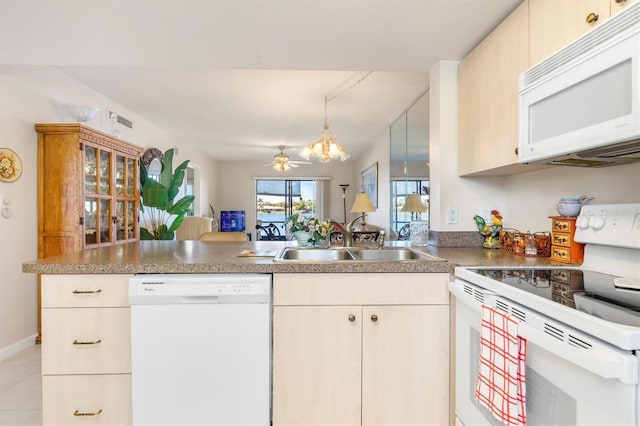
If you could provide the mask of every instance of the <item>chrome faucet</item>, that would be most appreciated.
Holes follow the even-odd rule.
[[[379,233],[379,235],[376,241],[378,250],[379,249],[381,249],[384,247],[385,237],[385,232],[384,230],[380,230]]]
[[[353,244],[352,228],[357,220],[362,220],[366,217],[364,213],[349,221],[344,224],[344,226],[332,219],[329,219],[329,223],[335,226],[338,230],[343,236],[343,247],[351,247]]]

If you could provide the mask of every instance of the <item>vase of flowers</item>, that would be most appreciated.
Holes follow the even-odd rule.
[[[328,222],[320,220],[314,217],[306,218],[298,213],[295,213],[287,218],[286,225],[287,234],[297,241],[299,246],[307,247],[320,246],[328,239],[330,232],[331,226]]]

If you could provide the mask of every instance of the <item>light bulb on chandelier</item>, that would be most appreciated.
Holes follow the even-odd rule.
[[[277,162],[273,164],[273,169],[277,171],[281,171],[281,172],[290,170],[291,168],[291,166],[287,163],[289,162]]]
[[[329,162],[332,159],[340,158],[341,162],[347,160],[350,156],[341,145],[337,143],[335,134],[330,131],[327,116],[327,98],[325,95],[325,117],[323,129],[320,139],[305,147],[299,155],[306,160],[310,160],[311,156],[315,156],[320,162],[325,163]]]

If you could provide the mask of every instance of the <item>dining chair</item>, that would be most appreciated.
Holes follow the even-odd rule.
[[[176,231],[176,240],[198,240],[201,235],[206,232],[210,232],[212,229],[213,218],[198,216],[185,216],[183,221]]]

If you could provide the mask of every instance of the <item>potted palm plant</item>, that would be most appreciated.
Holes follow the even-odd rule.
[[[185,170],[190,160],[184,160],[173,172],[172,165],[174,150],[170,149],[165,152],[161,161],[162,169],[157,179],[150,177],[145,165],[140,160],[140,180],[141,210],[143,221],[140,231],[140,240],[174,240],[175,231],[181,224],[195,197],[191,195],[187,195],[174,202],[185,177]]]

